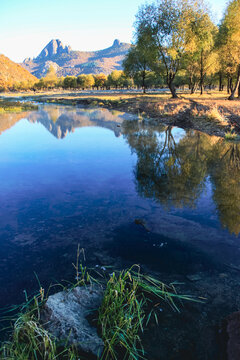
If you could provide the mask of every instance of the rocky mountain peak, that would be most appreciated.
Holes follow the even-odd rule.
[[[119,39],[115,39],[113,43],[113,47],[118,47],[122,44],[121,43]]]
[[[41,52],[38,56],[37,59],[44,59],[48,58],[48,59],[55,55],[60,55],[64,53],[65,53],[69,54],[71,51],[71,47],[69,46],[64,46],[62,42],[58,39],[52,39]]]

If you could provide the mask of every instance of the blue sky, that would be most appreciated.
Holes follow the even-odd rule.
[[[109,47],[116,38],[123,42],[131,42],[133,30],[132,26],[139,6],[146,2],[143,0],[123,0],[119,1],[107,0],[43,0],[39,1],[29,0],[0,0],[0,52],[7,56],[14,61],[20,62],[27,57],[36,57],[47,43],[52,39],[59,38],[65,45],[69,45],[75,50],[97,50]],[[226,0],[210,0],[209,3],[213,11],[216,15],[216,20],[220,19],[222,12],[226,5]]]

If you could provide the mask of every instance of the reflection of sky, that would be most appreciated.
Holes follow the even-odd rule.
[[[0,155],[1,185],[9,189],[16,184],[16,190],[20,186],[27,183],[33,187],[35,182],[52,183],[63,181],[71,176],[76,179],[91,178],[93,182],[96,180],[96,173],[99,178],[103,173],[107,177],[117,176],[121,177],[123,173],[131,171],[132,163],[133,159],[129,157],[129,150],[122,138],[116,138],[110,130],[95,127],[78,129],[73,133],[69,134],[65,139],[58,140],[40,124],[31,124],[26,120],[22,120],[13,127],[1,135],[0,142]]]
[[[222,229],[212,197],[212,188],[209,177],[194,207],[173,208],[168,209],[155,199],[142,197],[137,193],[134,171],[137,161],[136,154],[131,152],[126,136],[116,137],[114,131],[104,127],[90,126],[77,127],[74,132],[69,132],[64,139],[57,139],[40,121],[32,123],[23,118],[16,125],[5,131],[0,136],[0,292],[4,291],[5,297],[0,298],[0,303],[13,302],[17,293],[22,295],[22,289],[32,289],[32,275],[35,270],[43,282],[53,278],[59,280],[73,261],[78,243],[92,254],[108,241],[113,241],[120,226],[131,226],[136,218],[145,219],[155,236],[163,236],[176,241],[190,242],[202,247],[206,246],[209,253],[218,248],[220,258],[224,252],[221,247],[240,240]],[[186,131],[173,127],[172,134],[177,144],[184,136]],[[132,230],[128,230],[128,240],[123,231],[124,241],[131,241]],[[109,120],[100,126],[109,126]],[[233,252],[229,256],[232,261]],[[165,138],[160,134],[161,141]]]

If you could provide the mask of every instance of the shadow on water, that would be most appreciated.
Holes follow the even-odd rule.
[[[114,238],[105,250],[108,250],[110,255],[114,257],[121,257],[125,262],[125,266],[131,266],[131,264],[139,264],[141,267],[147,265],[147,268],[156,271],[167,274],[190,275],[196,273],[203,272],[220,271],[226,268],[223,265],[219,264],[218,260],[213,258],[193,245],[188,243],[180,242],[174,239],[150,232],[149,232],[140,225],[132,224],[128,226],[123,226],[116,229]]]

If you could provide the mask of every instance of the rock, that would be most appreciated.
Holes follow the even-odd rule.
[[[98,336],[96,328],[90,325],[90,324],[86,318],[89,314],[98,309],[101,304],[103,295],[103,291],[101,287],[96,285],[77,287],[70,291],[62,291],[50,296],[47,301],[42,312],[41,317],[45,327],[53,336],[62,341],[68,341],[69,344],[73,344],[86,353],[90,353],[100,357],[104,347],[102,339]]]
[[[227,321],[226,330],[228,338],[227,345],[227,360],[239,360],[240,358],[240,311],[239,311],[230,315],[226,320]]]
[[[198,281],[202,279],[202,276],[199,274],[194,274],[192,275],[188,275],[186,276],[188,280],[193,281]]]
[[[65,53],[68,54],[71,52],[71,47],[69,46],[64,46],[62,42],[58,39],[53,39],[48,43],[38,56],[37,59],[44,58],[50,58],[55,55],[60,55]]]
[[[148,232],[150,232],[150,230],[147,226],[145,220],[141,219],[135,219],[134,222],[136,225],[140,225],[141,226]]]

